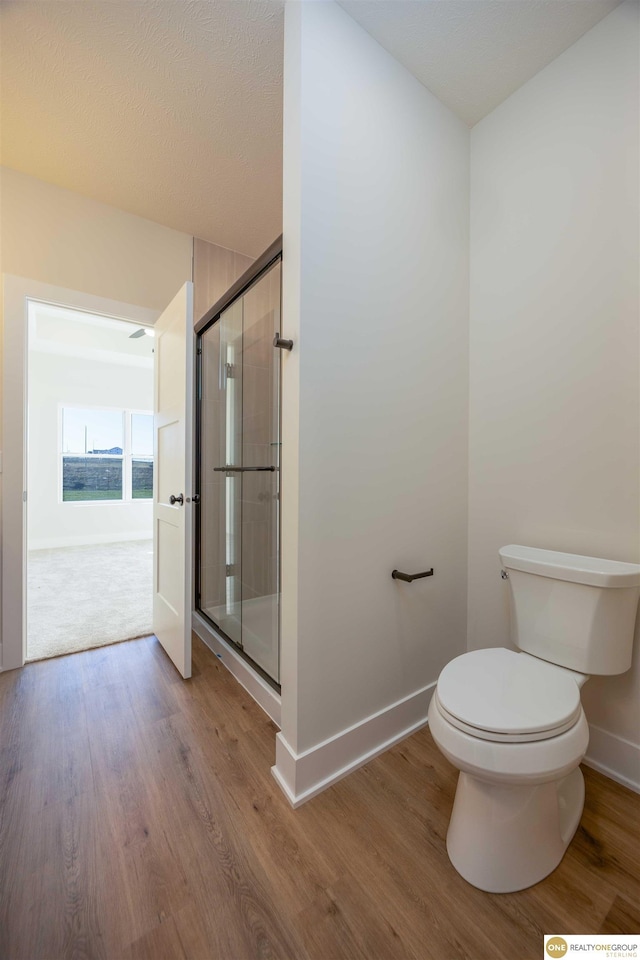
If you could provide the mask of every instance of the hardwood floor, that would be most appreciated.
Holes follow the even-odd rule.
[[[4,960],[106,959],[113,960],[265,960],[279,957],[294,960],[540,960],[544,933],[640,933],[640,797],[586,768],[587,802],[581,828],[559,868],[541,884],[515,895],[486,895],[465,883],[447,861],[444,840],[457,777],[424,729],[294,812],[271,777],[275,727],[200,641],[194,639],[194,677],[182,682],[153,637],[32,664],[0,677],[0,957]]]

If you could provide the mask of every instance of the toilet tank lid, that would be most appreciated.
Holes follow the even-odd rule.
[[[504,568],[516,570],[550,578],[579,583],[599,587],[617,588],[626,587],[640,587],[640,564],[636,564],[571,554],[519,545],[510,545],[499,548],[499,554]]]

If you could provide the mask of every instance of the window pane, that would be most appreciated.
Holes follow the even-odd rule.
[[[153,414],[132,414],[131,419],[131,451],[134,455],[141,456],[153,456]]]
[[[112,500],[122,500],[122,472],[123,462],[121,457],[102,457],[93,455],[88,457],[76,456],[63,456],[63,501]]]
[[[62,449],[63,453],[87,454],[86,453],[123,455],[123,415],[121,410],[99,410],[68,407],[63,409],[63,440]]]
[[[137,458],[132,460],[132,499],[152,499],[153,495],[153,459],[143,459]]]

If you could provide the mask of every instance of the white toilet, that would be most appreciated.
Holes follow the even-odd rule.
[[[447,838],[447,849],[453,865],[470,884],[489,892],[514,892],[538,882],[557,867],[579,824],[584,804],[584,783],[579,764],[587,749],[589,732],[579,693],[590,674],[609,675],[623,673],[630,668],[636,615],[640,590],[640,565],[598,559],[513,545],[500,548],[503,574],[510,587],[512,639],[520,652],[504,648],[479,649],[454,659],[441,672],[429,709],[429,727],[439,749],[460,772]]]

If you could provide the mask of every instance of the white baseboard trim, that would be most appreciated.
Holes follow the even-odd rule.
[[[114,543],[145,540],[152,541],[152,530],[138,531],[134,530],[103,534],[91,534],[43,539],[30,539],[28,543],[28,551],[54,549],[75,546],[87,546]]]
[[[280,727],[281,705],[281,699],[277,692],[261,677],[250,666],[215,630],[207,621],[196,612],[192,613],[192,627],[196,634],[222,662],[225,666],[278,727]]]
[[[435,687],[434,682],[313,747],[298,754],[291,747],[280,732],[276,737],[276,763],[271,771],[292,806],[296,808],[419,729],[427,724],[427,713],[431,696]]]
[[[589,725],[590,737],[587,753],[583,760],[584,763],[634,791],[640,794],[640,745],[636,744],[593,725]]]

